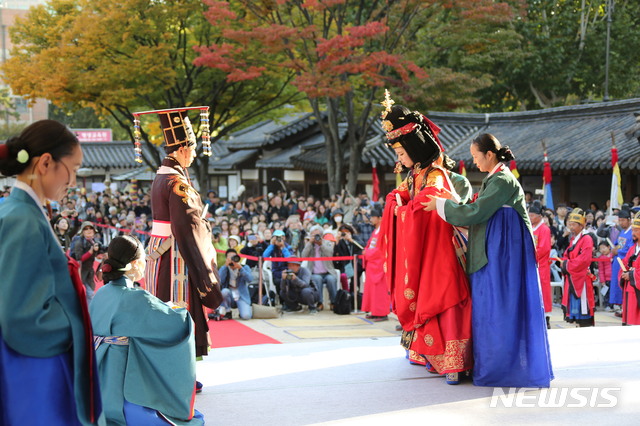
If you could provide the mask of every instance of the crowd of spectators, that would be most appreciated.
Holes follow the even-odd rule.
[[[359,255],[366,244],[374,228],[370,220],[372,211],[382,211],[381,203],[374,203],[365,192],[354,196],[345,191],[327,198],[282,191],[244,200],[229,201],[221,199],[215,191],[208,191],[203,199],[212,228],[212,243],[218,251],[218,266],[228,266],[229,249],[242,256],[240,264],[254,270],[258,263],[241,255],[260,257],[322,257]],[[145,244],[148,240],[152,224],[149,187],[142,187],[134,191],[130,186],[121,191],[106,189],[102,192],[87,192],[83,189],[72,189],[62,202],[50,206],[51,222],[61,245],[81,262],[88,251],[98,256],[116,235],[132,234]],[[353,291],[353,263],[349,261],[305,262],[310,274],[310,281],[318,292],[318,306],[321,310],[325,304],[323,290],[327,288],[331,305],[339,288],[349,288]],[[619,220],[617,209],[609,216],[605,205],[602,209],[594,202],[586,210],[586,231],[594,240],[594,258],[612,256],[614,238],[629,223]],[[561,258],[569,244],[570,233],[566,223],[567,214],[578,205],[559,204],[554,210],[548,209],[543,210],[543,219],[552,232],[552,257]],[[282,278],[288,270],[288,262],[272,262],[270,280],[279,296]],[[606,262],[593,262],[592,271],[605,285],[607,267]],[[627,207],[632,215],[640,209],[640,196],[635,196]],[[562,281],[559,262],[552,264],[552,281]],[[5,187],[0,201],[9,194],[9,188]],[[532,193],[526,193],[528,203],[532,202]]]
[[[630,228],[633,216],[640,211],[640,195],[633,196],[632,203],[623,204],[620,209],[608,210],[609,200],[601,209],[596,202],[591,202],[587,208],[574,203],[568,205],[559,203],[554,210],[546,208],[543,212],[543,219],[551,231],[551,258],[562,258],[570,243],[570,232],[566,222],[567,217],[573,208],[579,207],[586,212],[586,223],[584,232],[592,238],[594,243],[592,257],[595,261],[590,265],[590,270],[600,287],[608,287],[611,281],[611,262],[616,261],[614,257],[622,247],[616,245],[618,234]],[[601,305],[605,305],[605,310],[619,310],[619,307],[609,303],[607,290],[596,289],[595,299],[602,301]],[[551,266],[552,281],[558,282],[562,280],[560,261],[555,261]],[[532,198],[531,193],[527,193],[527,204],[531,204]]]

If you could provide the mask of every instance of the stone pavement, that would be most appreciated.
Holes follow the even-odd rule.
[[[295,312],[284,312],[280,318],[271,320],[262,320],[256,319],[240,322],[259,332],[269,336],[283,343],[297,343],[341,339],[369,337],[373,338],[378,337],[400,336],[401,332],[395,329],[399,323],[395,315],[389,314],[389,321],[375,322],[366,319],[364,312],[347,315],[337,315],[327,309],[312,315],[306,310]],[[616,317],[612,312],[596,311],[596,327],[621,326],[621,319]],[[561,308],[555,305],[551,317],[551,329],[569,329],[576,328],[576,324],[569,324],[563,320]],[[237,312],[234,312],[234,318],[237,318]]]

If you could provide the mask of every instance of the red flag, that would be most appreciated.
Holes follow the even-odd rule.
[[[380,193],[379,184],[379,180],[377,174],[377,170],[375,166],[372,169],[372,184],[373,182],[372,200],[373,202],[377,202],[379,198],[379,191]]]
[[[509,168],[512,173],[516,178],[517,180],[520,176],[520,175],[517,169],[517,165],[515,160],[511,160],[510,163]]]

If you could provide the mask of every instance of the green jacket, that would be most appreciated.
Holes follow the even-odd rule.
[[[487,177],[483,180],[477,199],[473,202],[466,204],[457,204],[450,200],[446,200],[444,209],[446,221],[456,226],[469,226],[466,273],[471,274],[477,271],[487,264],[488,260],[486,254],[486,226],[489,219],[503,206],[513,207],[518,213],[531,231],[531,224],[527,213],[523,189],[520,184],[510,171],[504,167],[499,171]]]
[[[470,183],[466,177],[457,173],[453,172],[449,172],[449,177],[457,193],[461,200],[461,203],[466,203],[471,198],[472,194],[472,187]]]

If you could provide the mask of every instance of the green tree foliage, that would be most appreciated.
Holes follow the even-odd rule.
[[[144,110],[186,106],[207,105],[211,107],[212,140],[214,141],[273,110],[296,101],[296,92],[289,88],[288,82],[292,76],[284,73],[244,81],[229,81],[224,72],[213,68],[197,66],[193,62],[197,55],[193,46],[212,44],[221,34],[204,19],[205,7],[200,0],[175,0],[170,2],[153,0],[52,0],[46,4],[32,8],[25,18],[12,27],[11,36],[16,47],[12,51],[12,56],[3,67],[4,77],[14,92],[32,99],[40,97],[50,99],[58,105],[78,109],[90,107],[101,116],[111,116],[132,139],[132,112]],[[204,182],[208,165],[207,157],[199,157],[196,164],[199,181]],[[144,158],[148,165],[158,166],[161,157]],[[145,141],[158,140],[158,135],[143,133]],[[143,128],[159,131],[158,125]]]
[[[205,0],[210,8],[206,15],[213,27],[222,28],[223,37],[215,43],[203,44],[197,63],[226,72],[230,81],[256,78],[274,69],[281,73],[294,73],[293,85],[304,94],[317,117],[327,119],[319,121],[327,146],[327,169],[330,192],[337,193],[343,186],[346,169],[348,189],[354,193],[361,162],[361,156],[372,125],[378,125],[380,107],[376,106],[382,99],[382,87],[399,84],[414,75],[421,79],[427,76],[422,70],[404,56],[406,40],[414,31],[413,21],[432,1],[402,0],[385,1],[369,0],[281,0],[271,1],[237,0],[221,1]],[[249,48],[263,51],[262,57],[248,58],[244,51]],[[346,123],[346,131],[341,131],[339,123]],[[349,157],[346,168],[345,157]]]

